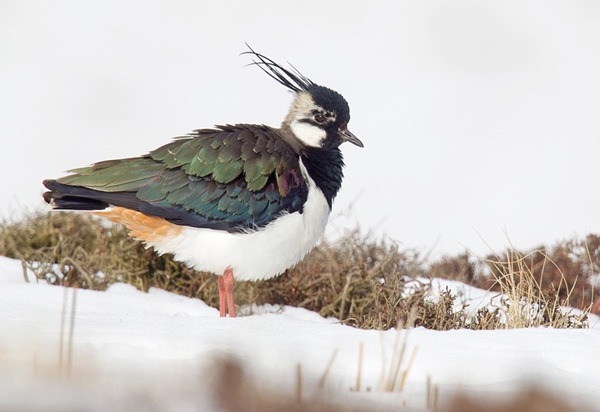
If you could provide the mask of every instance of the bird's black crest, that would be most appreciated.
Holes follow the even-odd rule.
[[[271,59],[263,55],[256,52],[246,43],[249,50],[240,54],[248,54],[252,55],[256,58],[251,65],[255,65],[262,69],[267,74],[274,79],[294,92],[306,91],[310,88],[315,85],[312,81],[300,73],[294,66],[290,64],[292,71],[286,69]]]

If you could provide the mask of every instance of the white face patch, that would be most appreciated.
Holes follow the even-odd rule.
[[[292,131],[297,138],[302,141],[305,145],[315,147],[321,147],[323,141],[326,137],[326,131],[312,124],[298,120],[294,120],[290,125]]]
[[[314,114],[318,112],[324,112],[322,108],[316,105],[310,94],[306,92],[299,92],[296,96],[289,114],[286,120],[289,124],[294,135],[307,146],[318,147],[322,147],[323,140],[327,137],[326,131],[314,124],[307,121],[313,121]],[[330,115],[326,115],[328,122],[335,118]]]

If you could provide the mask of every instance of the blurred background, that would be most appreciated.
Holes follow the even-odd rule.
[[[24,211],[43,207],[41,180],[60,176],[68,169],[107,159],[141,155],[193,129],[219,124],[249,122],[279,126],[291,103],[290,93],[255,67],[243,67],[250,62],[244,42],[282,64],[289,62],[314,81],[343,93],[351,106],[350,130],[364,142],[365,149],[343,145],[347,167],[343,188],[336,201],[329,236],[356,225],[436,256],[469,249],[478,254],[499,250],[510,241],[518,248],[529,248],[577,235],[600,231],[600,193],[598,189],[598,158],[600,151],[600,2],[519,1],[487,2],[310,1],[296,2],[266,1],[239,2],[155,1],[1,1],[0,6],[0,214],[7,219],[17,219]]]

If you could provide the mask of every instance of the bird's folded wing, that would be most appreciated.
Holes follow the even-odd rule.
[[[54,181],[45,181],[56,206],[69,205],[64,209],[77,209],[77,203],[85,200],[133,209],[151,216],[161,217],[176,224],[225,230],[232,232],[264,226],[285,212],[291,213],[302,210],[308,191],[299,166],[298,157],[288,145],[278,136],[276,131],[266,126],[244,125],[227,126],[211,129],[199,130],[188,136],[176,139],[142,157],[101,162],[88,167],[71,170],[71,174]]]

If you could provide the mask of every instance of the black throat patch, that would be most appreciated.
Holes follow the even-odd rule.
[[[301,156],[302,161],[307,170],[308,174],[323,193],[331,211],[333,200],[341,187],[344,163],[342,154],[338,147],[325,149],[321,148],[306,147]]]

